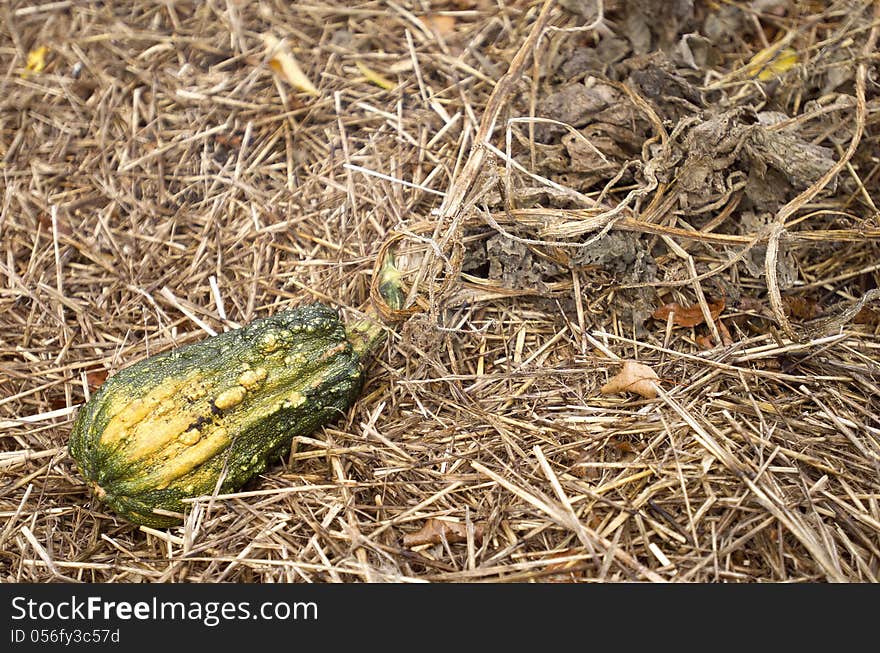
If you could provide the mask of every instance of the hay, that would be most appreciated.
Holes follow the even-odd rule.
[[[877,288],[877,17],[869,3],[668,3],[669,21],[651,21],[652,2],[520,2],[377,3],[184,2],[4,3],[0,8],[3,91],[0,100],[0,516],[0,571],[7,582],[712,581],[877,581],[880,577],[880,446]],[[129,525],[92,498],[65,449],[74,410],[105,377],[125,364],[291,306],[321,299],[353,319],[367,303],[376,254],[390,236],[406,268],[412,312],[375,363],[364,395],[345,419],[295,443],[290,455],[235,494],[199,499],[184,526],[163,531]],[[660,376],[657,399],[599,393],[627,359],[648,365]],[[614,94],[601,123],[559,121],[550,98],[573,84],[584,101]],[[317,97],[293,88],[268,66],[266,35],[280,39],[318,90]],[[676,301],[711,319],[710,303],[720,295],[728,301],[720,321],[687,328],[647,317],[660,303]],[[797,63],[765,74],[752,57],[773,47],[794,49]],[[45,69],[25,71],[29,52],[46,45]],[[602,71],[574,64],[603,52]],[[643,51],[614,58],[617,42]]]

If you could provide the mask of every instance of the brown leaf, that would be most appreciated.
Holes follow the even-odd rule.
[[[48,400],[48,405],[51,410],[59,410],[67,407],[67,400],[63,397],[54,397]]]
[[[650,399],[657,396],[655,384],[660,379],[650,367],[634,361],[625,361],[620,372],[609,380],[599,391],[603,394],[619,394],[625,392],[633,392]]]
[[[724,346],[729,346],[734,344],[734,340],[729,330],[721,319],[715,321]]]
[[[618,451],[622,453],[633,453],[634,449],[630,441],[615,437],[613,437],[609,440],[609,444],[613,447]]]
[[[553,575],[548,578],[546,582],[579,582],[585,580],[584,560],[564,560],[557,562],[552,562],[546,566],[545,571]],[[550,560],[575,556],[583,551],[573,548],[569,548],[553,556]]]
[[[880,322],[880,311],[864,306],[853,318],[853,323],[858,324],[865,324],[871,326],[877,326]]]
[[[733,338],[729,330],[722,320],[715,320],[715,323],[724,346],[731,346],[734,342]],[[711,349],[716,345],[715,340],[712,334],[708,334],[698,336],[695,338],[697,345],[706,350]]]
[[[739,301],[737,307],[739,311],[755,313],[761,315],[766,315],[766,308],[763,302],[755,298],[747,296],[742,296]]]
[[[798,296],[788,296],[783,298],[783,302],[785,310],[788,316],[803,320],[809,320],[818,317],[822,311],[819,307],[818,302],[812,299]]]
[[[86,379],[90,390],[93,391],[99,387],[106,381],[108,374],[107,369],[97,369],[86,372]]]
[[[429,30],[433,30],[441,36],[446,36],[454,32],[456,25],[456,19],[454,16],[442,14],[432,14],[419,19]]]
[[[240,148],[242,145],[242,136],[238,135],[230,135],[218,134],[215,138],[216,143],[224,147],[231,148]]]
[[[70,236],[73,234],[73,230],[65,219],[59,215],[57,219],[57,229],[59,234]],[[41,227],[43,227],[50,235],[52,232],[52,220],[49,214],[41,213],[38,217],[38,221]]]
[[[462,522],[453,522],[432,518],[427,520],[421,529],[412,533],[405,534],[403,538],[403,546],[409,548],[426,544],[436,544],[444,542],[454,543],[467,541],[467,525]],[[474,538],[476,542],[481,542],[483,534],[483,525],[475,525],[474,532]]]
[[[673,325],[684,327],[691,327],[699,325],[705,322],[704,316],[699,303],[694,304],[686,308],[675,302],[665,304],[657,309],[651,316],[657,320],[666,321],[669,315],[673,314]],[[725,306],[725,300],[722,298],[713,302],[708,302],[708,306],[710,314],[713,320],[716,320],[723,310]]]

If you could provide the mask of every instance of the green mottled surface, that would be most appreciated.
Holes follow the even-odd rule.
[[[182,499],[212,493],[225,469],[221,492],[235,491],[288,449],[294,436],[307,434],[344,414],[360,392],[364,374],[362,357],[375,343],[356,342],[354,347],[334,310],[315,304],[254,321],[247,326],[139,362],[118,372],[99,388],[75,418],[68,449],[94,490],[112,509],[136,523],[160,527],[180,522],[177,518],[153,513],[153,507],[181,513],[187,508]],[[187,437],[220,440],[218,433],[226,433],[229,442],[191,469],[185,462]],[[225,391],[238,386],[244,372],[265,369],[265,379],[245,391],[239,403],[218,409],[217,398]],[[175,390],[168,397],[124,429],[118,428],[125,407],[148,405],[144,398],[168,388]],[[111,442],[102,441],[102,435],[115,418],[113,433],[123,433]],[[185,422],[184,432],[165,442],[161,438],[177,432]],[[149,422],[138,433],[137,426],[143,421]]]

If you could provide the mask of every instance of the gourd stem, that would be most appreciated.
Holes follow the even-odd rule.
[[[386,336],[386,329],[375,307],[371,305],[365,312],[366,318],[353,322],[345,328],[349,340],[352,344],[355,352],[363,358],[371,357],[384,340]],[[378,289],[381,296],[391,310],[400,310],[403,306],[405,298],[401,282],[400,273],[396,265],[393,254],[389,252],[379,271]]]

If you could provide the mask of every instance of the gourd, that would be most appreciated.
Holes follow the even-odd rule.
[[[284,311],[190,345],[149,357],[117,372],[104,383],[76,415],[67,449],[96,496],[131,522],[154,527],[174,526],[187,508],[185,499],[238,489],[288,450],[294,436],[307,434],[344,415],[361,391],[368,363],[386,331],[378,319],[370,318],[345,326],[333,309],[319,303]],[[380,272],[379,294],[393,310],[402,304],[399,275],[390,257]]]

